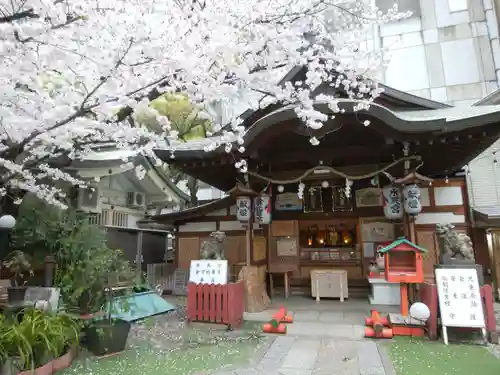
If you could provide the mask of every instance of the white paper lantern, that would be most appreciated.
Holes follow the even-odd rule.
[[[418,215],[422,211],[421,200],[421,195],[420,188],[415,184],[411,184],[413,185],[408,185],[404,187],[403,191],[404,201],[404,210],[410,215]]]
[[[321,183],[322,188],[326,188],[325,189],[329,187],[329,182],[325,180]]]
[[[271,200],[268,194],[262,194],[262,195],[254,199],[254,214],[256,223],[265,224],[269,224],[271,221]]]
[[[280,193],[284,192],[284,187],[283,185],[279,185],[277,188],[277,191]]]
[[[421,302],[414,302],[416,303],[412,304],[409,311],[410,317],[424,322],[428,320],[430,316],[430,310],[428,306]]]
[[[236,201],[237,211],[237,219],[242,222],[247,222],[250,220],[251,214],[251,199],[248,197],[241,196],[243,197],[237,197]]]
[[[16,220],[13,216],[9,215],[4,215],[0,217],[0,229],[11,229],[15,226],[16,222]]]
[[[391,220],[398,220],[403,218],[403,206],[401,190],[395,186],[390,185],[383,188],[382,192],[383,196],[383,205],[384,213],[385,217]]]

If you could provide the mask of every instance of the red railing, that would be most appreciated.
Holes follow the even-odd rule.
[[[435,284],[425,283],[420,286],[420,300],[428,306],[430,310],[430,317],[427,323],[428,334],[431,339],[438,339],[438,312],[439,312],[437,288]],[[489,334],[496,332],[496,322],[493,303],[493,291],[491,285],[483,285],[480,289],[481,296],[482,298],[486,329]]]
[[[187,295],[187,321],[190,322],[194,321],[227,324],[230,328],[239,326],[243,323],[244,303],[244,285],[242,281],[222,285],[189,283]]]

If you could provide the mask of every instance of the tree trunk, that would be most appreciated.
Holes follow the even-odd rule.
[[[190,201],[191,207],[195,207],[198,206],[198,201],[197,194],[199,187],[199,185],[198,180],[190,176],[188,176],[187,183],[187,187],[189,191],[190,197]]]

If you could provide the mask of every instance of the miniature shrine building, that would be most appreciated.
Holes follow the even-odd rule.
[[[206,145],[213,143],[213,138],[190,142],[176,149],[173,159],[170,150],[156,150],[157,157],[209,185],[230,193],[227,197],[191,209],[152,217],[156,223],[175,226],[176,230],[176,263],[179,268],[188,269],[191,261],[199,258],[200,245],[214,230],[226,232],[225,253],[234,276],[246,263],[258,267],[263,278],[266,273],[289,273],[291,286],[310,289],[311,271],[319,269],[346,270],[350,295],[366,293],[370,263],[375,260],[377,246],[408,234],[409,226],[405,220],[392,220],[384,215],[382,188],[390,183],[390,177],[399,178],[414,170],[434,180],[420,185],[421,212],[413,220],[413,242],[428,251],[423,256],[424,279],[433,279],[433,266],[440,260],[435,228],[436,223],[453,223],[457,230],[471,233],[465,179],[456,175],[468,162],[500,137],[500,106],[455,107],[414,96],[385,86],[384,91],[368,111],[352,111],[356,102],[338,91],[339,105],[345,112],[326,122],[320,130],[307,129],[296,116],[293,105],[272,105],[260,110],[243,114],[245,152],[226,153],[223,145],[210,153],[203,150]],[[264,193],[270,196],[271,220],[268,225],[252,220],[250,236],[247,225],[238,221],[236,201],[242,194],[238,184],[258,194]],[[284,80],[304,81],[305,69],[296,68]],[[241,156],[248,162],[248,172],[244,175],[233,165]],[[476,253],[476,261],[487,270],[488,254]],[[328,105],[317,101],[316,107],[328,114]],[[321,142],[316,146],[310,145],[311,135]],[[303,186],[302,200],[298,193],[300,182]],[[368,127],[363,124],[365,120],[372,122]]]

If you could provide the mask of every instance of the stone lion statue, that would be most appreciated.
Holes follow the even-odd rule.
[[[468,235],[456,231],[454,225],[450,224],[436,224],[436,233],[439,242],[441,263],[449,263],[455,261],[470,262],[474,262],[474,254],[472,241]]]
[[[200,260],[226,260],[224,253],[224,248],[223,244],[226,238],[226,234],[221,231],[215,231],[210,234],[210,239],[203,242],[200,248]]]

